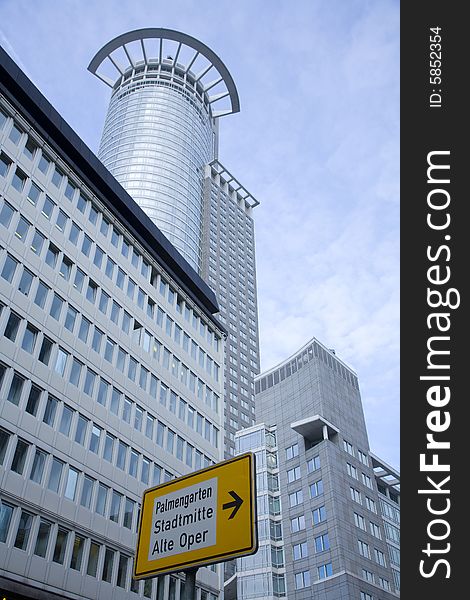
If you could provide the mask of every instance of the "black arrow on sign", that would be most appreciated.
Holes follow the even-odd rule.
[[[234,501],[223,504],[222,508],[225,510],[232,508],[234,508],[234,509],[229,517],[229,520],[233,518],[236,514],[240,508],[243,502],[242,498],[240,498],[236,492],[232,490],[233,491],[229,491],[229,493],[234,499]]]

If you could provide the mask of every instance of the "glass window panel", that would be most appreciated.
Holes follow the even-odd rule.
[[[16,535],[14,546],[22,550],[26,550],[28,544],[31,528],[33,521],[33,515],[22,510],[20,519]]]
[[[72,548],[72,554],[70,564],[70,568],[79,571],[81,570],[81,568],[85,543],[85,538],[75,533],[74,540]]]
[[[22,440],[18,438],[16,447],[11,466],[11,470],[21,475],[23,473],[26,460],[27,454],[29,448],[29,444]]]
[[[69,532],[65,529],[59,526],[57,533],[56,541],[53,554],[52,561],[59,564],[63,564],[64,560],[67,543],[68,537]]]
[[[91,542],[90,547],[88,558],[87,571],[87,575],[94,577],[96,577],[97,571],[98,562],[99,558],[100,547],[99,543]]]
[[[34,554],[40,557],[44,558],[46,555],[49,540],[51,531],[51,523],[42,519],[41,518],[39,527],[35,545]]]

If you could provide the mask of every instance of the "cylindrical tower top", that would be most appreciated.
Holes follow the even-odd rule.
[[[204,204],[203,187],[204,167],[217,157],[217,117],[240,111],[239,98],[233,79],[220,58],[204,44],[189,35],[163,28],[148,28],[125,33],[106,44],[94,57],[87,69],[109,86],[112,92],[98,155],[102,162],[194,268],[200,272],[202,249]]]
[[[224,63],[210,48],[192,36],[174,30],[163,28],[144,28],[121,34],[103,46],[95,55],[88,66],[88,70],[113,89],[123,84],[130,71],[140,68],[143,73],[145,67],[156,67],[154,75],[159,71],[161,77],[166,76],[170,79],[184,79],[186,88],[204,99],[205,103],[210,106],[211,116],[215,118],[228,114],[239,112],[240,108],[238,93],[233,79]],[[230,107],[219,107],[220,101],[229,98]],[[114,74],[105,73],[104,62],[114,70]]]

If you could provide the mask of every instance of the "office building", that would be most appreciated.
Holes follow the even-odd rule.
[[[259,203],[220,162],[218,156],[219,118],[241,110],[236,85],[226,66],[212,50],[195,38],[170,29],[150,28],[128,32],[107,43],[92,59],[88,69],[112,90],[98,156],[109,170],[216,293],[220,309],[220,319],[228,331],[225,367],[225,449],[227,457],[234,454],[234,431],[254,423],[254,377],[259,371],[259,353],[253,211]]]
[[[68,599],[179,598],[184,582],[178,575],[136,582],[131,576],[140,501],[145,488],[222,460],[223,454],[223,375],[224,329],[214,315],[218,309],[215,294],[13,62],[0,50],[0,589],[7,598]],[[222,585],[222,568],[200,568],[197,582],[198,600],[216,600]]]
[[[286,597],[297,600],[311,599],[388,600],[399,597],[399,474],[370,452],[357,376],[354,371],[314,338],[287,360],[257,377],[255,382],[257,425],[236,434],[237,452],[254,451],[257,458],[260,549],[259,556],[238,559],[237,586],[239,599]]]

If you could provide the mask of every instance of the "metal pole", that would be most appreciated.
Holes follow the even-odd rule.
[[[199,567],[192,567],[194,568],[189,568],[184,571],[185,575],[185,579],[184,594],[181,600],[196,600],[196,575]]]

